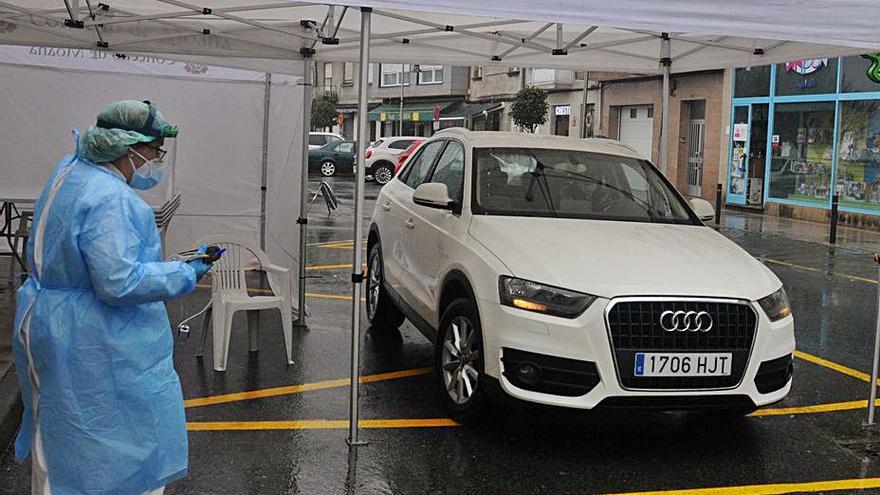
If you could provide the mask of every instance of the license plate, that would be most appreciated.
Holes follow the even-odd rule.
[[[732,358],[732,353],[636,353],[635,360],[634,375],[640,377],[690,377],[713,376],[731,376]]]

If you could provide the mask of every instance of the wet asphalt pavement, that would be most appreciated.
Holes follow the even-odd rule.
[[[204,361],[194,357],[201,331],[201,319],[195,320],[191,339],[177,344],[175,360],[187,400],[257,390],[259,397],[235,395],[214,399],[212,404],[187,402],[190,427],[190,475],[167,488],[168,494],[598,494],[740,486],[736,493],[771,493],[756,485],[844,480],[837,484],[809,486],[809,492],[880,493],[880,488],[857,489],[857,479],[868,478],[870,487],[880,487],[880,457],[880,435],[861,427],[865,401],[869,385],[851,371],[870,372],[877,303],[876,267],[864,249],[836,248],[774,234],[755,233],[735,222],[721,231],[767,264],[786,284],[796,319],[799,355],[792,394],[772,408],[795,408],[780,414],[729,420],[690,414],[583,413],[556,409],[516,410],[493,423],[479,427],[456,426],[448,421],[430,371],[433,354],[430,344],[408,322],[396,333],[372,331],[363,315],[362,374],[370,381],[361,385],[361,418],[368,421],[360,436],[370,444],[351,453],[346,443],[349,388],[338,380],[348,378],[350,330],[350,267],[309,270],[308,297],[309,330],[294,332],[294,366],[285,363],[279,314],[269,311],[261,313],[259,352],[249,353],[244,313],[236,316],[227,373],[212,371],[209,342]],[[328,217],[320,202],[310,214],[308,266],[351,264],[352,181],[338,178],[332,184],[341,201],[339,211]],[[7,454],[0,465],[0,493],[29,494],[29,468],[16,465]],[[174,323],[203,307],[209,291],[201,288],[195,295],[167,304]],[[375,201],[368,199],[363,217],[368,219]],[[366,195],[374,198],[379,188],[370,184]],[[411,423],[397,420],[437,420]],[[829,361],[818,365],[814,356]]]

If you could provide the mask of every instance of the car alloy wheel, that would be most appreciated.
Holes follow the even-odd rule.
[[[381,185],[387,184],[391,180],[393,179],[393,169],[388,165],[379,165],[374,169],[373,177],[376,182]]]
[[[372,321],[375,317],[377,308],[379,304],[379,300],[381,287],[381,275],[380,258],[378,255],[374,255],[371,260],[369,266],[367,304],[367,315],[369,320]]]
[[[449,397],[455,404],[464,405],[473,397],[477,390],[479,374],[476,367],[478,361],[481,357],[476,337],[477,333],[472,322],[466,316],[458,316],[451,321],[450,330],[445,333],[441,356],[441,363],[444,383]]]
[[[328,177],[335,175],[336,168],[335,164],[331,161],[326,161],[321,163],[321,172],[323,176]]]

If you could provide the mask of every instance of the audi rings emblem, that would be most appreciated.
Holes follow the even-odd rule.
[[[705,311],[673,311],[667,310],[661,314],[660,321],[661,328],[668,332],[709,332],[713,327],[714,322],[710,314]]]

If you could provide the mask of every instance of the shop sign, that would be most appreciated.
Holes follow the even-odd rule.
[[[805,76],[816,72],[828,65],[828,58],[824,59],[806,59],[790,61],[785,64],[785,68],[786,72],[794,72],[800,75]],[[817,87],[817,82],[815,78],[805,78],[796,82],[797,89],[807,89]]]
[[[555,106],[555,115],[558,116],[569,116],[570,114],[570,105],[565,105],[563,106]]]
[[[880,53],[863,54],[862,57],[867,59],[872,62],[870,66],[867,71],[867,75],[868,79],[875,83],[880,84]]]

